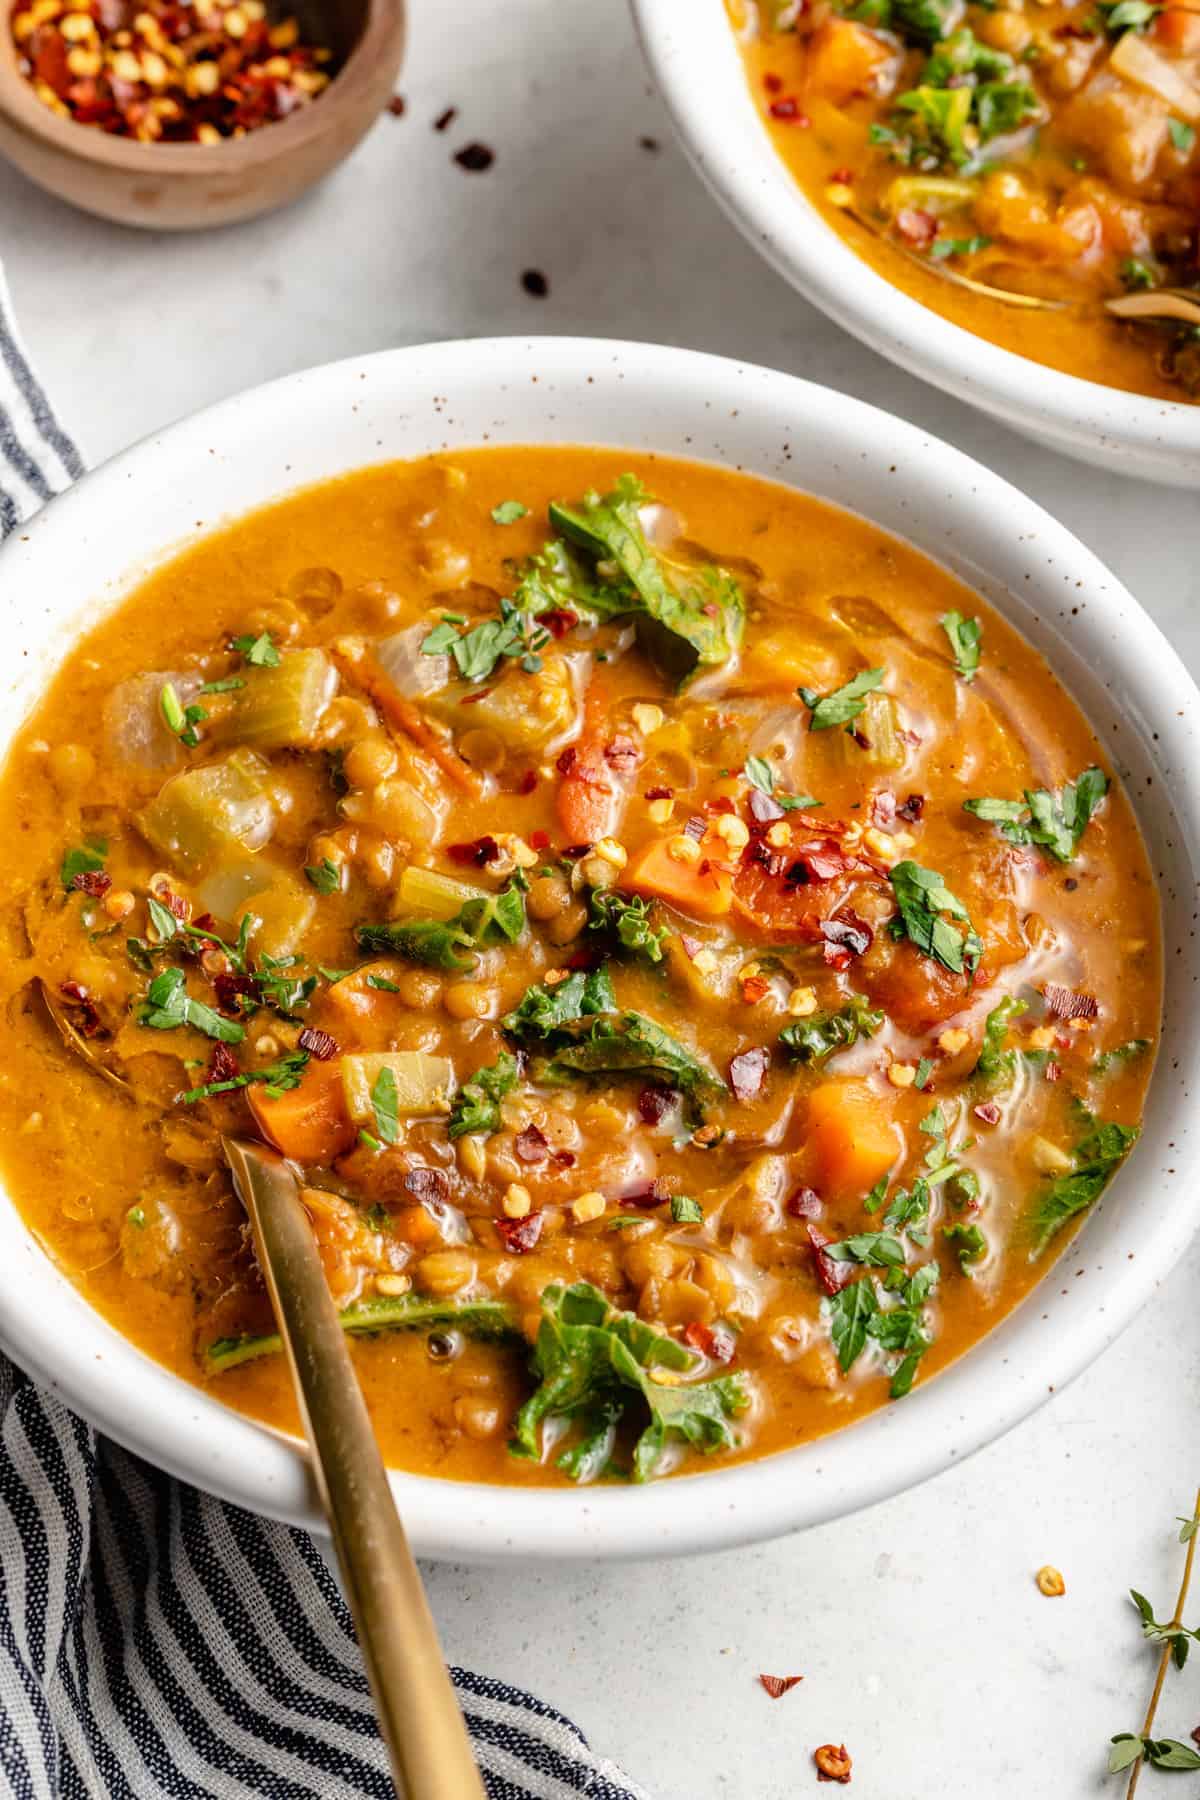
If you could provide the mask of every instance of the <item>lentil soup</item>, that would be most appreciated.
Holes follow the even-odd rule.
[[[1187,324],[1120,322],[1100,309],[1108,297],[1165,286],[1200,288],[1200,0],[937,0],[729,0],[755,101],[781,157],[821,216],[884,278],[954,323],[1018,355],[1103,385],[1179,402],[1200,398],[1200,331]],[[1058,304],[1060,311],[1014,305],[972,288],[971,282]]]
[[[973,1343],[1028,1291],[1134,1143],[1162,1001],[1157,899],[1132,811],[1081,714],[1025,640],[947,572],[862,520],[782,487],[710,467],[604,450],[482,450],[372,469],[294,496],[200,541],[153,574],[80,644],[19,736],[0,784],[0,821],[19,851],[0,875],[8,1054],[0,1087],[0,1166],[33,1233],[91,1302],[148,1354],[252,1416],[295,1431],[296,1413],[245,1224],[219,1155],[220,1130],[258,1134],[292,1158],[386,1456],[394,1465],[454,1477],[525,1483],[655,1475],[795,1445],[903,1395]],[[89,1053],[134,1090],[121,1095],[59,1038],[41,990]]]

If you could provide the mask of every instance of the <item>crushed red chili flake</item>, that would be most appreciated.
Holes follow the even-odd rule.
[[[82,892],[92,898],[102,898],[112,886],[111,877],[102,870],[87,870],[78,872],[72,877],[71,886],[74,890]]]
[[[819,1216],[823,1210],[823,1202],[814,1189],[802,1185],[790,1195],[785,1204],[786,1211],[792,1216],[803,1219],[809,1219]]]
[[[419,1201],[441,1203],[449,1198],[450,1188],[449,1176],[442,1169],[421,1165],[408,1170],[405,1175],[403,1184],[406,1191]]]
[[[824,960],[828,965],[837,969],[844,969],[852,958],[860,956],[872,945],[874,934],[871,927],[858,915],[848,908],[842,908],[830,918],[820,921]]]
[[[836,1746],[827,1743],[814,1751],[814,1759],[817,1769],[819,1781],[847,1784],[851,1781],[852,1760],[844,1745]]]
[[[440,133],[445,131],[458,115],[458,108],[454,106],[449,106],[434,121],[433,126],[434,130]]]
[[[547,1160],[549,1153],[547,1141],[544,1134],[536,1124],[530,1123],[519,1132],[514,1141],[514,1151],[518,1158],[526,1164],[535,1165]]]
[[[661,799],[672,799],[674,795],[674,788],[659,785],[646,789],[643,797],[648,801],[653,801]]]
[[[329,1033],[318,1028],[306,1026],[299,1034],[298,1047],[311,1055],[320,1061],[326,1061],[338,1054],[339,1048],[338,1040]]]
[[[832,1240],[813,1224],[807,1223],[806,1229],[813,1255],[817,1276],[826,1293],[832,1296],[841,1291],[853,1277],[853,1269],[851,1264],[837,1261],[827,1254],[826,1247]]]
[[[578,750],[574,745],[570,745],[562,751],[556,760],[555,766],[559,774],[564,777],[570,776],[578,759]]]
[[[1042,990],[1049,1016],[1065,1020],[1082,1019],[1092,1020],[1098,1017],[1099,1007],[1095,998],[1088,994],[1071,990],[1060,984],[1049,983]]]
[[[665,1204],[670,1197],[671,1191],[669,1183],[663,1178],[654,1178],[647,1187],[621,1197],[618,1202],[619,1206],[627,1208],[649,1209]]]
[[[535,269],[528,269],[522,272],[521,284],[524,291],[533,298],[547,298],[549,291],[549,283],[547,277],[542,271]]]
[[[493,1222],[506,1250],[514,1254],[526,1254],[535,1247],[541,1235],[544,1217],[541,1211],[530,1213],[522,1219],[497,1218]]]
[[[756,975],[744,978],[741,983],[741,996],[744,1003],[748,1005],[755,1005],[764,998],[770,990],[769,983],[764,977]]]
[[[555,639],[562,639],[578,622],[578,615],[569,608],[557,607],[541,612],[537,615],[537,623],[548,630]]]
[[[482,143],[472,142],[456,152],[453,161],[466,172],[483,172],[490,168],[495,159],[495,152]]]
[[[541,829],[530,832],[528,840],[530,847],[535,850],[546,850],[550,844],[550,838],[549,833]]]
[[[697,841],[702,840],[708,828],[706,820],[703,815],[691,815],[682,827],[683,834]]]
[[[913,793],[900,805],[896,809],[896,816],[909,823],[916,823],[920,821],[924,810],[925,802],[925,797],[918,793]]]
[[[783,87],[783,78],[773,72],[766,72],[763,77],[763,84],[766,91],[771,94],[777,94],[781,92]]]
[[[805,846],[798,853],[796,859],[788,869],[786,879],[790,885],[801,885],[810,880],[818,883],[832,880],[858,866],[858,859],[850,855],[831,837]]]
[[[394,94],[387,103],[386,111],[391,115],[397,117],[405,116],[406,110],[406,100],[399,94]]]
[[[639,1113],[644,1122],[650,1125],[658,1124],[674,1104],[676,1096],[673,1090],[651,1086],[646,1086],[640,1090],[637,1100]]]
[[[703,941],[688,935],[681,934],[679,941],[689,959],[693,959],[703,946]]]
[[[475,841],[451,844],[445,847],[445,852],[453,861],[478,867],[482,867],[500,855],[499,846],[492,836],[483,836]]]
[[[761,866],[769,878],[776,878],[785,873],[788,859],[783,851],[770,849],[762,840],[752,843],[747,853],[748,860]]]
[[[938,221],[935,215],[923,209],[915,208],[903,208],[896,214],[895,227],[898,235],[916,250],[928,250],[938,233]]]
[[[803,1680],[803,1676],[795,1675],[786,1677],[777,1675],[759,1674],[757,1679],[769,1696],[773,1699],[777,1699],[789,1691]]]
[[[146,0],[136,6],[101,0],[78,6],[71,0],[18,0],[10,16],[18,69],[48,110],[79,123],[144,142],[215,144],[273,123],[315,99],[331,81],[333,53],[328,47],[302,43],[296,18],[269,19],[264,0]]]
[[[757,787],[753,787],[750,792],[748,804],[752,818],[758,823],[765,824],[776,821],[784,816],[785,810],[773,797]]]
[[[235,1079],[240,1072],[238,1061],[231,1048],[224,1043],[219,1042],[214,1045],[206,1070],[206,1084],[221,1083]]]
[[[973,1109],[974,1115],[984,1123],[991,1125],[997,1124],[1001,1117],[1001,1111],[997,1103],[988,1101],[977,1105]]]
[[[854,171],[844,166],[840,166],[832,172],[829,178],[830,182],[842,185],[852,185],[856,178]]]
[[[769,1065],[769,1053],[764,1046],[755,1046],[734,1056],[729,1065],[730,1084],[737,1099],[742,1102],[752,1099],[761,1091]]]
[[[222,971],[213,977],[213,988],[219,1011],[228,1016],[240,1016],[254,1009],[261,1001],[261,990],[255,976]],[[243,999],[250,1003],[244,1008],[241,1003]]]
[[[767,108],[769,115],[774,121],[806,126],[810,123],[809,118],[801,111],[798,100],[790,95],[773,101]]]
[[[1051,1059],[1046,1062],[1044,1074],[1047,1081],[1053,1083],[1061,1079],[1062,1072],[1061,1065],[1055,1060]]]
[[[573,1167],[576,1161],[575,1155],[569,1151],[561,1150],[553,1153],[552,1159],[556,1166],[563,1168]]]
[[[654,153],[658,152],[660,147],[659,140],[651,136],[641,136],[638,140],[640,147],[647,152]]]
[[[736,1354],[736,1337],[732,1330],[721,1325],[711,1326],[700,1321],[692,1321],[683,1329],[682,1338],[686,1344],[711,1360],[720,1363],[730,1363]]]
[[[191,911],[190,904],[185,898],[175,892],[164,882],[160,882],[153,890],[155,898],[169,910],[177,920],[185,923],[188,919]],[[210,929],[210,925],[202,925],[196,920],[197,926],[201,929]],[[210,916],[205,914],[206,919]]]
[[[85,1037],[93,1037],[99,1034],[102,1028],[99,1012],[88,990],[80,982],[68,981],[60,984],[59,992],[80,1014],[78,1028]]]

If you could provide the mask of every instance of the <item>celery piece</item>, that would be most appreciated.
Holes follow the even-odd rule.
[[[202,872],[222,854],[237,849],[255,853],[270,839],[276,821],[270,795],[268,765],[253,752],[242,748],[216,763],[190,768],[170,778],[138,818],[139,828],[154,848],[190,875]]]
[[[243,687],[232,697],[231,710],[225,730],[228,739],[264,751],[309,747],[314,741],[322,715],[337,686],[337,673],[325,652],[318,648],[285,652],[277,666],[245,666]]]
[[[348,1112],[355,1123],[372,1129],[376,1118],[373,1095],[383,1069],[389,1069],[395,1081],[395,1112],[398,1117],[425,1115],[447,1111],[455,1084],[453,1065],[449,1059],[422,1052],[397,1052],[346,1055],[342,1059],[342,1077]]]
[[[905,760],[904,745],[899,733],[896,703],[893,696],[878,690],[865,695],[861,712],[843,738],[848,758],[855,764],[863,759],[878,767],[896,769],[902,767]]]
[[[351,1335],[368,1335],[388,1329],[457,1329],[470,1336],[494,1341],[519,1336],[515,1313],[507,1303],[492,1299],[477,1299],[458,1303],[411,1294],[395,1297],[373,1297],[356,1302],[338,1315],[344,1331]],[[283,1348],[278,1333],[226,1337],[213,1341],[203,1353],[208,1372],[218,1375],[263,1355],[276,1354]]]
[[[469,901],[489,898],[486,891],[433,870],[411,865],[404,869],[397,883],[395,916],[400,917],[416,914],[444,921],[455,919]]]

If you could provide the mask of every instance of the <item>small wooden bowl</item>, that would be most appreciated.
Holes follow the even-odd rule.
[[[223,225],[249,218],[288,203],[330,171],[356,146],[391,97],[403,54],[405,35],[405,0],[306,0],[289,6],[309,40],[329,45],[341,65],[327,89],[309,104],[284,119],[217,145],[138,142],[64,119],[41,103],[20,71],[9,25],[10,0],[0,0],[0,150],[32,181],[83,210],[125,225],[160,230],[192,230]]]

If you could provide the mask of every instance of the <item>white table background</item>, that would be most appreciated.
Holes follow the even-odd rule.
[[[182,238],[131,233],[73,213],[0,167],[0,240],[23,329],[63,419],[95,462],[175,417],[282,372],[368,350],[462,335],[544,332],[649,338],[750,359],[820,380],[916,420],[1034,493],[1115,568],[1196,669],[1200,666],[1200,551],[1196,497],[1100,474],[1038,449],[876,358],[797,298],[743,243],[691,176],[647,79],[621,0],[414,0],[404,118],[384,116],[354,156],[323,188],[282,215],[221,233]],[[1138,1726],[1154,1671],[1124,1591],[1138,1585],[1169,1615],[1181,1562],[1173,1516],[1190,1511],[1200,1469],[1196,1413],[1200,1326],[1194,1301],[1200,1254],[1193,1254],[1119,1343],[1038,1416],[960,1469],[898,1500],[797,1539],[713,1558],[605,1568],[430,1568],[432,1599],[450,1658],[532,1687],[662,1800],[789,1800],[816,1787],[810,1751],[826,1739],[849,1745],[858,1800],[1080,1800],[1124,1785],[1102,1774],[1109,1734]],[[1185,1738],[1200,1719],[1200,1668],[1170,1677],[1158,1729]],[[451,152],[473,138],[496,149],[488,174],[464,174]],[[771,1703],[754,1682],[758,1671],[805,1674],[803,1686]],[[1041,1598],[1032,1575],[1047,1560],[1065,1572],[1067,1597]],[[528,266],[548,273],[549,298],[526,297],[518,279]],[[460,115],[443,135],[431,123],[450,104]],[[1146,1772],[1147,1800],[1165,1777]]]

